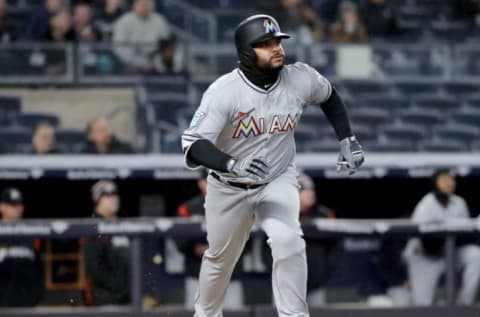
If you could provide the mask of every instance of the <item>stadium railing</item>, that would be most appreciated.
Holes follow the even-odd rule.
[[[141,243],[142,237],[153,236],[174,237],[200,237],[205,235],[203,220],[179,218],[125,218],[114,221],[109,221],[98,219],[52,219],[48,220],[32,219],[8,223],[0,223],[0,239],[7,237],[11,238],[32,237],[39,239],[47,239],[51,238],[60,239],[76,237],[122,235],[132,236],[131,251],[131,307],[126,308],[133,312],[141,313],[142,266]],[[427,225],[419,225],[407,220],[371,219],[366,220],[348,219],[316,219],[302,224],[306,236],[311,238],[352,236],[357,237],[395,237],[402,238],[418,236],[426,236],[445,237],[446,284],[446,304],[451,307],[455,302],[455,274],[456,270],[455,263],[456,238],[460,236],[478,236],[480,232],[480,221],[471,219],[460,219],[446,223],[442,223]],[[261,233],[258,227],[253,227],[252,236]],[[272,313],[260,315],[268,316]],[[407,316],[402,314],[397,316]]]
[[[300,61],[307,62],[318,69],[331,80],[346,79],[338,65],[348,62],[348,50],[359,50],[364,59],[363,64],[368,64],[359,78],[374,80],[381,82],[395,82],[449,81],[453,79],[457,82],[471,82],[480,76],[480,66],[478,57],[480,53],[480,45],[476,44],[401,44],[375,43],[364,45],[339,45],[323,43],[306,46],[284,43],[287,53],[287,62]],[[135,51],[135,57],[132,62],[146,62],[156,47],[152,46],[113,45],[105,43],[83,44],[13,43],[0,45],[0,71],[2,75],[0,84],[5,85],[52,84],[120,85],[137,84],[143,76],[155,78],[160,74],[144,73],[124,62],[118,53],[123,50]],[[230,44],[193,43],[185,46],[184,52],[187,67],[192,76],[192,82],[213,81],[218,75],[229,71],[235,67],[237,58],[234,46]]]
[[[7,180],[46,179],[51,178],[77,180],[100,179],[195,179],[199,176],[198,171],[192,171],[185,168],[182,154],[138,154],[134,155],[113,155],[107,159],[94,155],[58,155],[42,156],[20,155],[0,155],[0,179]],[[365,165],[351,176],[337,173],[335,164],[337,157],[337,153],[309,154],[297,154],[296,165],[310,175],[319,178],[386,178],[390,177],[407,178],[415,178],[430,177],[437,168],[449,168],[455,175],[463,177],[480,175],[480,152],[468,152],[466,153],[424,153],[420,155],[415,153],[367,153],[367,159]]]

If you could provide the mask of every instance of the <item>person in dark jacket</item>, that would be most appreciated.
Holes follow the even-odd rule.
[[[55,146],[55,129],[52,125],[46,122],[40,124],[36,127],[32,137],[32,147],[30,153],[33,154],[43,155],[44,154],[59,154],[60,152]]]
[[[39,244],[39,240],[12,238],[2,238],[0,241],[0,307],[31,307],[37,305],[42,296],[44,291],[42,270],[40,259],[38,255]],[[0,211],[3,222],[11,222],[19,220],[23,217],[24,207],[22,195],[18,189],[14,188],[5,188],[1,194]]]
[[[325,285],[330,272],[330,269],[335,259],[337,249],[335,239],[323,239],[319,240],[306,238],[306,249],[307,257],[308,277],[307,286],[308,302],[312,307],[325,305],[326,300]],[[298,182],[300,186],[300,219],[302,223],[316,218],[335,218],[335,213],[327,207],[317,203],[315,185],[312,179],[307,175],[302,173],[298,178]]]
[[[81,153],[90,154],[129,154],[134,153],[133,149],[129,144],[119,141],[116,137],[110,130],[110,128],[106,120],[102,118],[95,118],[88,123],[87,128],[87,141],[82,148]]]
[[[124,236],[98,236],[87,239],[83,247],[83,251],[85,256],[86,270],[88,278],[88,288],[85,293],[85,298],[86,304],[95,305],[118,305],[130,303],[130,251],[130,241],[128,237]],[[94,184],[92,188],[92,197],[95,204],[95,210],[92,217],[102,218],[108,221],[115,221],[117,218],[117,214],[120,205],[120,201],[116,185],[110,181],[101,180]]]
[[[387,4],[385,0],[368,0],[361,10],[361,13],[363,21],[367,30],[367,34],[372,37],[386,37],[394,35],[397,33],[397,21],[393,11],[389,5]]]
[[[59,43],[74,42],[76,37],[74,29],[72,25],[72,17],[69,11],[65,9],[62,9],[50,15],[49,24],[43,33],[41,39],[46,42]]]
[[[105,41],[111,42],[112,37],[113,33],[113,26],[117,19],[125,13],[121,0],[104,0],[104,7],[100,11],[99,10],[95,19],[95,24],[98,29],[102,31],[102,40]]]
[[[46,32],[49,25],[51,16],[58,11],[62,9],[65,4],[63,0],[45,0],[44,5],[36,10],[32,15],[32,17],[27,26],[26,31],[26,38],[33,41],[40,40],[43,34]]]
[[[198,278],[203,254],[208,248],[206,237],[201,239],[197,239],[177,240],[177,245],[180,251],[185,254],[185,308],[193,310],[195,294],[198,288]],[[204,205],[207,186],[207,171],[203,170],[200,178],[197,182],[200,193],[187,201],[179,205],[177,212],[179,217],[203,218],[205,213]],[[227,290],[224,300],[224,307],[228,309],[237,309],[242,307],[244,303],[243,284],[238,280],[239,272],[239,265],[237,265],[232,277],[232,281]]]

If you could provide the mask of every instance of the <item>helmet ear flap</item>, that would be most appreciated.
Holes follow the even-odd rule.
[[[241,58],[240,58],[242,63],[248,66],[255,66],[257,57],[253,49],[248,49],[250,50],[241,53]]]

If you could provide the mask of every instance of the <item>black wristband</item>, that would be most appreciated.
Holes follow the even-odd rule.
[[[233,157],[219,150],[213,143],[208,140],[204,139],[199,139],[192,144],[188,152],[188,159],[196,164],[201,165],[207,168],[222,172],[228,172],[227,165],[228,161]]]
[[[353,135],[349,120],[347,111],[345,106],[342,100],[333,87],[332,88],[332,92],[328,100],[320,105],[325,115],[330,123],[333,127],[336,133],[338,140],[344,139]]]

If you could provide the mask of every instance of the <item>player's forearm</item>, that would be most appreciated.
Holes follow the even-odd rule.
[[[211,142],[205,139],[201,139],[194,142],[190,147],[188,151],[188,159],[197,164],[205,167],[211,169],[222,172],[228,172],[227,163],[232,157],[229,155],[221,151]]]
[[[351,127],[350,122],[346,108],[341,98],[337,93],[335,89],[332,89],[332,93],[327,101],[321,104],[321,108],[326,116],[328,120],[334,129],[336,133],[338,140],[342,140],[353,135]]]

